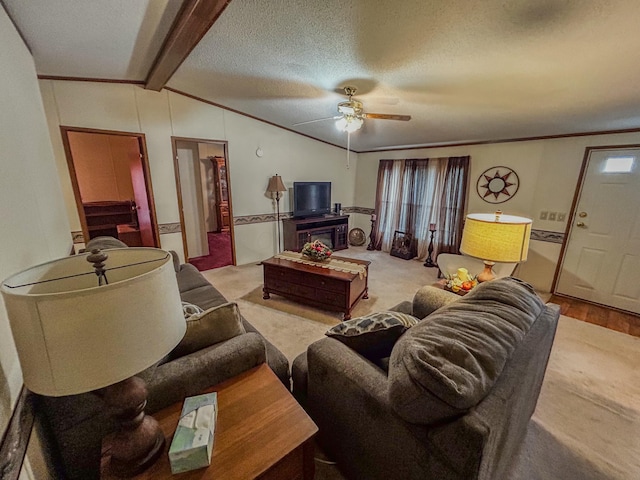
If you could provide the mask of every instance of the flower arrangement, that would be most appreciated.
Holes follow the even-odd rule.
[[[459,268],[456,275],[447,275],[447,281],[445,287],[455,293],[464,292],[468,291],[475,287],[478,283],[477,276],[473,276],[469,275],[467,270],[463,268]]]
[[[331,256],[333,252],[323,243],[319,240],[314,240],[316,241],[307,243],[303,246],[302,253],[305,256],[315,261],[321,261],[325,260]]]

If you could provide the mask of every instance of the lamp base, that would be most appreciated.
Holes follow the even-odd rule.
[[[110,459],[103,467],[105,473],[118,477],[132,477],[142,472],[152,465],[163,452],[165,444],[165,437],[157,421],[152,417],[145,414],[144,409],[146,405],[147,391],[143,380],[136,376],[100,390],[101,396],[109,408],[113,416],[119,424],[118,430],[103,439],[103,454]]]
[[[490,281],[496,279],[496,275],[494,273],[492,269],[493,265],[495,265],[495,262],[484,261],[485,266],[483,271],[477,276],[477,281],[480,283],[487,281]]]

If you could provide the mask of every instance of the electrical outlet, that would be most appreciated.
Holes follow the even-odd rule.
[[[548,216],[548,211],[541,211],[539,216],[540,220],[546,220]]]
[[[566,213],[558,213],[557,220],[557,221],[562,222],[564,222],[566,218]]]
[[[556,218],[557,212],[549,212],[548,219],[550,221],[556,221]]]

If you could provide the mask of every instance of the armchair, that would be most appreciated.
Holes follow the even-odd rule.
[[[465,255],[450,254],[446,253],[442,253],[438,255],[436,262],[439,269],[438,278],[449,276],[455,276],[459,267],[465,267],[471,275],[476,275],[480,273],[484,270],[485,266],[483,261],[479,259]],[[497,279],[512,275],[518,263],[497,263],[492,267]]]
[[[503,279],[481,285],[471,293],[440,308],[404,333],[396,343],[389,359],[367,359],[337,340],[328,338],[317,341],[294,361],[292,370],[294,393],[319,427],[319,443],[349,479],[496,480],[505,478],[524,437],[528,423],[536,405],[552,344],[559,315],[558,306],[545,306],[529,286],[516,279]],[[421,306],[416,310],[431,311],[435,305]],[[438,294],[429,298],[445,300],[443,296]],[[427,347],[436,344],[435,351]],[[471,343],[458,348],[465,341]]]

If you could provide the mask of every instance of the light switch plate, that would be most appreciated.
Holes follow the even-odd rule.
[[[557,212],[549,212],[548,220],[553,221],[557,220],[556,219]]]
[[[541,211],[539,216],[540,220],[546,220],[548,216],[548,211]]]

